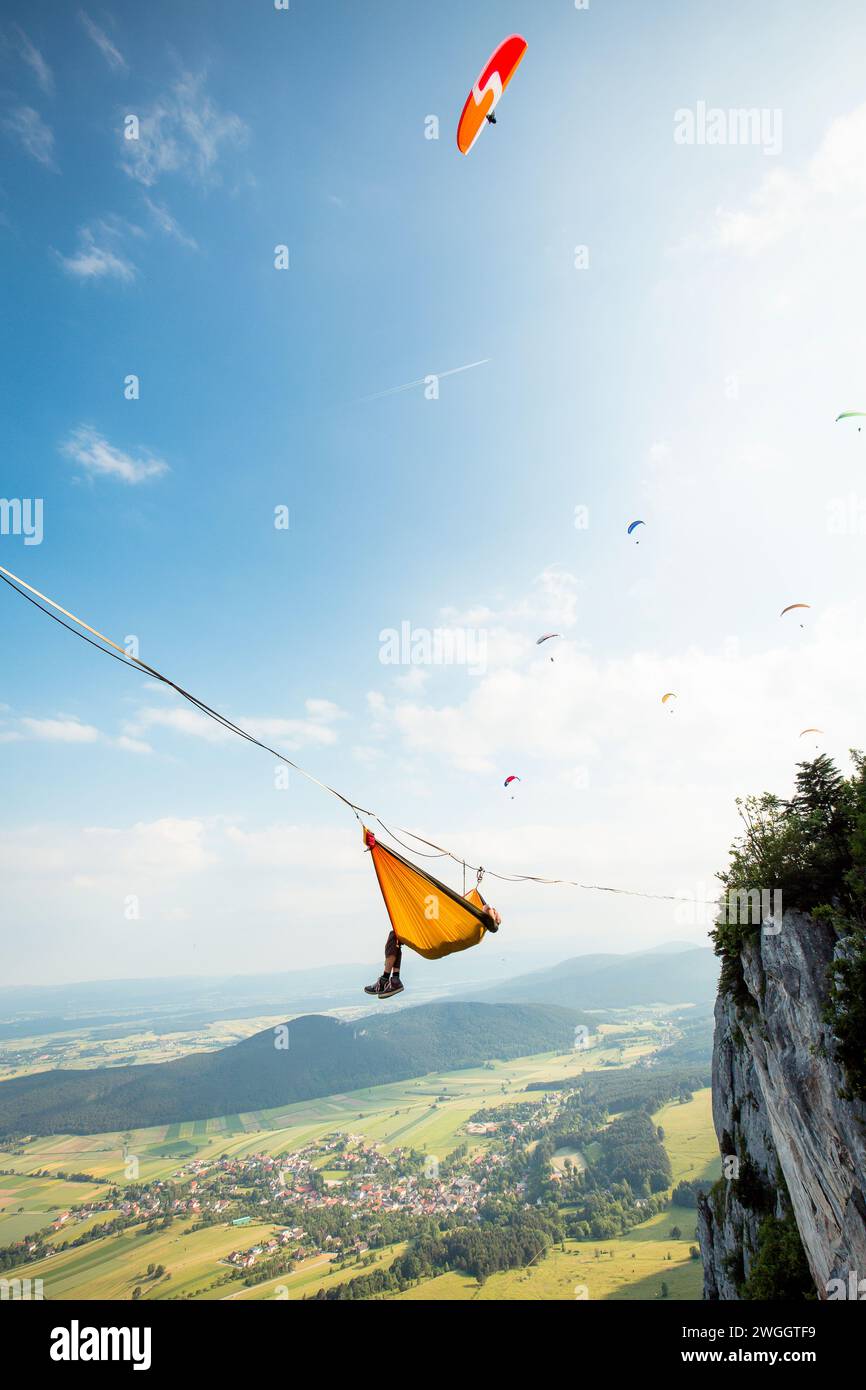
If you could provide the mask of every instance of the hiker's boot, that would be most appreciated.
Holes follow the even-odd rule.
[[[390,982],[390,975],[384,972],[375,983],[364,987],[364,992],[369,995],[378,996],[382,995],[387,992]]]

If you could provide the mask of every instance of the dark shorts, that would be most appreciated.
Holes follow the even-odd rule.
[[[386,944],[385,953],[386,958],[393,956],[395,957],[394,969],[399,970],[401,965],[402,957],[402,949],[393,928],[390,933]]]

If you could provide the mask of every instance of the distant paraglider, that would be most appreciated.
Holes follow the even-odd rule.
[[[503,786],[506,789],[512,788],[513,784],[522,780],[519,776],[512,774],[505,779]],[[510,795],[511,799],[514,799],[514,794],[511,790]]]
[[[466,100],[457,129],[457,144],[461,153],[467,155],[478,138],[485,123],[497,124],[493,112],[527,50],[527,43],[520,35],[514,34],[505,39],[491,56]]]
[[[799,737],[801,738],[806,735],[809,734],[823,735],[824,731],[816,727],[809,727],[801,730]],[[820,746],[816,743],[816,749]]]
[[[555,638],[559,638],[561,634],[555,632],[552,632],[541,635],[536,641],[536,645],[541,645]],[[555,660],[551,654],[550,661],[552,662]]]
[[[679,699],[675,692],[666,692],[661,698],[661,702],[664,706],[670,701]],[[674,713],[674,706],[670,705],[670,713]]]
[[[630,537],[637,528],[646,524],[643,520],[638,519],[631,522],[627,529],[627,533]],[[635,544],[639,544],[639,540],[636,540]]]
[[[805,603],[795,603],[787,606],[781,611],[780,617],[784,617],[789,612],[800,609],[810,609],[812,605]],[[800,627],[803,628],[804,624],[800,623]]]
[[[853,418],[859,418],[866,417],[866,412],[856,411],[847,411],[839,414],[836,418],[836,423],[842,420]],[[859,433],[862,427],[858,426],[858,431]]]

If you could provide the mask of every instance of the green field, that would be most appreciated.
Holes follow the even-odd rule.
[[[570,1161],[573,1169],[582,1172],[587,1166],[587,1160],[583,1153],[577,1148],[566,1146],[555,1151],[551,1159],[552,1167],[559,1172],[565,1171],[566,1161]]]
[[[191,1233],[188,1222],[175,1222],[170,1228],[147,1235],[139,1228],[73,1249],[27,1266],[26,1273],[30,1278],[42,1278],[45,1299],[123,1300],[131,1298],[134,1287],[142,1287],[144,1299],[161,1299],[191,1294],[201,1294],[228,1270],[218,1261],[240,1245],[249,1246],[273,1233],[273,1226],[252,1223],[241,1231],[222,1225]],[[147,1280],[146,1271],[149,1264],[164,1265],[171,1276],[155,1284]]]
[[[0,1239],[13,1240],[45,1226],[60,1212],[126,1183],[125,1155],[138,1158],[140,1179],[169,1178],[191,1156],[286,1154],[336,1131],[357,1134],[387,1150],[405,1145],[442,1159],[464,1141],[476,1152],[492,1142],[483,1135],[466,1135],[464,1125],[477,1110],[526,1101],[528,1082],[562,1079],[609,1062],[627,1066],[654,1047],[654,1024],[637,1031],[631,1022],[627,1047],[608,1026],[597,1047],[582,1053],[544,1054],[452,1073],[438,1074],[298,1103],[267,1112],[234,1115],[119,1134],[40,1137],[13,1154],[0,1152],[0,1169],[16,1171],[0,1176]],[[25,1269],[29,1276],[43,1279],[46,1298],[127,1299],[138,1284],[145,1298],[195,1297],[252,1299],[301,1298],[370,1269],[354,1264],[340,1272],[322,1257],[307,1260],[294,1272],[246,1290],[240,1273],[228,1284],[216,1286],[229,1269],[219,1261],[232,1250],[249,1247],[274,1233],[274,1226],[252,1225],[241,1232],[225,1224],[190,1233],[191,1218],[180,1217],[169,1228],[144,1235],[141,1227],[55,1255]],[[566,1242],[565,1251],[554,1250],[528,1270],[495,1275],[483,1289],[462,1275],[444,1275],[403,1296],[411,1298],[575,1298],[575,1285],[586,1284],[591,1298],[654,1298],[664,1278],[674,1299],[700,1296],[701,1265],[688,1259],[696,1213],[678,1209],[655,1217],[625,1237],[598,1243]],[[653,1119],[664,1127],[675,1178],[715,1175],[719,1162],[706,1090],[685,1105],[668,1104]],[[63,1228],[56,1240],[69,1240],[110,1216],[103,1214]],[[99,1184],[66,1182],[55,1177],[58,1170],[88,1172]],[[144,1278],[148,1264],[163,1264],[172,1276],[155,1285]],[[344,1173],[332,1159],[322,1158],[324,1177],[338,1182]],[[671,1242],[668,1233],[676,1223],[687,1238]],[[388,1263],[396,1252],[378,1252],[376,1264]],[[614,1253],[594,1258],[595,1246]],[[584,1158],[592,1163],[594,1145],[588,1145]],[[528,1097],[541,1100],[545,1092],[534,1091]]]
[[[0,1247],[10,1244],[28,1235],[34,1234],[51,1223],[54,1217],[53,1213],[33,1209],[29,1211],[7,1215],[0,1214]]]
[[[405,1249],[405,1243],[388,1247],[377,1253],[374,1262],[362,1266],[354,1263],[341,1270],[333,1270],[326,1256],[305,1261],[291,1274],[285,1274],[251,1288],[228,1293],[229,1300],[253,1301],[286,1300],[290,1301],[314,1297],[320,1288],[327,1289],[361,1274],[365,1274],[389,1265],[395,1257]]]
[[[493,1274],[481,1287],[475,1279],[455,1273],[443,1275],[395,1297],[410,1300],[641,1300],[661,1298],[661,1283],[666,1282],[671,1300],[699,1300],[702,1292],[703,1265],[689,1256],[690,1238],[674,1240],[668,1236],[671,1227],[678,1224],[690,1237],[696,1215],[677,1208],[657,1215],[624,1237],[597,1242],[566,1241],[564,1252],[558,1246],[526,1269]]]
[[[702,1297],[703,1266],[691,1257],[688,1249],[695,1244],[696,1210],[676,1206],[649,1219],[624,1236],[597,1241],[565,1241],[565,1252],[556,1247],[529,1269],[495,1274],[480,1289],[476,1280],[455,1273],[439,1276],[395,1297],[403,1299],[481,1300],[576,1299],[581,1288],[587,1292],[580,1297],[617,1300],[648,1300],[660,1297],[662,1282],[668,1285],[668,1297],[674,1300],[696,1300]],[[711,1090],[698,1091],[688,1103],[671,1102],[653,1116],[653,1122],[662,1126],[675,1181],[717,1178],[720,1172],[720,1159],[711,1116]],[[559,1150],[553,1166],[562,1167],[567,1156],[577,1165],[578,1150]],[[599,1147],[592,1143],[583,1157],[591,1162]],[[669,1232],[676,1226],[682,1231],[681,1239],[672,1239]]]
[[[684,1105],[671,1101],[653,1116],[654,1123],[662,1126],[665,1136],[665,1146],[670,1158],[675,1182],[705,1180],[714,1181],[721,1175],[721,1161],[712,1121],[712,1091],[708,1088],[696,1093],[692,1101]]]
[[[424,1077],[296,1103],[273,1110],[135,1131],[126,1136],[119,1133],[82,1136],[53,1136],[35,1139],[16,1154],[0,1151],[0,1167],[31,1175],[36,1169],[85,1171],[106,1182],[125,1183],[124,1140],[128,1140],[128,1152],[139,1159],[139,1176],[143,1181],[170,1177],[184,1159],[197,1155],[212,1158],[222,1154],[287,1153],[334,1130],[356,1133],[389,1149],[404,1144],[443,1158],[465,1139],[461,1128],[472,1113],[481,1107],[525,1100],[524,1087],[531,1081],[564,1078],[612,1059],[621,1050],[613,1043],[584,1052],[563,1054],[546,1053],[484,1067]],[[46,1202],[44,1179],[34,1179],[33,1197],[40,1194],[39,1209],[76,1202],[100,1189],[67,1183]],[[651,1032],[642,1050],[653,1050]],[[13,1179],[0,1177],[0,1190]],[[485,1138],[478,1136],[474,1147],[484,1146]]]
[[[222,1020],[171,1033],[155,1032],[146,1027],[132,1035],[111,1036],[112,1030],[98,1027],[77,1029],[72,1026],[66,1031],[16,1039],[14,1045],[16,1060],[9,1060],[10,1047],[0,1048],[0,1080],[51,1070],[85,1069],[164,1062],[193,1054],[215,1051],[284,1021],[285,1015],[262,1014],[256,1017]]]

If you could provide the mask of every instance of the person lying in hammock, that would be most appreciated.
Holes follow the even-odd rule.
[[[405,990],[400,975],[402,959],[402,948],[396,934],[392,928],[387,939],[385,950],[384,969],[382,974],[375,983],[364,987],[365,993],[382,998],[391,997]],[[501,923],[501,917],[498,911],[490,905],[485,904],[478,909],[490,919],[486,930],[496,933]]]

